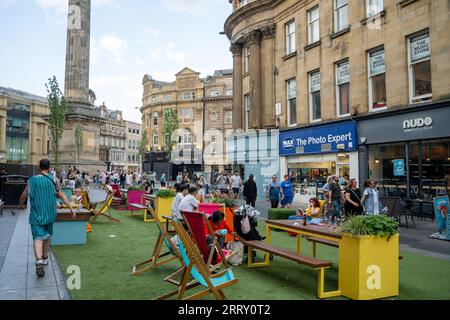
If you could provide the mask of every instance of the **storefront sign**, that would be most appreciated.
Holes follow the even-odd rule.
[[[384,73],[385,71],[385,57],[384,50],[376,52],[375,52],[370,55],[370,75],[372,76]]]
[[[428,58],[430,55],[430,43],[429,34],[425,34],[411,39],[411,43],[410,47],[411,53],[411,62],[415,62],[424,59]]]
[[[360,144],[372,144],[422,140],[429,139],[445,138],[450,137],[450,128],[449,124],[450,105],[448,106],[413,112],[409,109],[402,114],[386,114],[382,117],[358,121],[358,134]]]
[[[309,154],[344,151],[351,151],[356,150],[357,142],[356,124],[352,121],[347,121],[345,122],[306,129],[302,129],[280,132],[280,156],[284,156],[300,154]]]
[[[394,161],[393,159],[394,175],[395,176],[404,176],[405,174],[405,160],[403,159],[395,159]]]

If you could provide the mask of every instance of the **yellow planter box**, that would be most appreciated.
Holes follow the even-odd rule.
[[[392,236],[388,242],[387,237],[365,236],[361,238],[343,235],[339,245],[339,277],[340,287],[342,295],[355,300],[370,300],[398,296],[399,288],[399,234]]]
[[[166,222],[166,219],[163,218],[163,216],[170,216],[173,200],[175,198],[163,198],[157,197],[156,202],[156,213],[159,218],[160,222]]]

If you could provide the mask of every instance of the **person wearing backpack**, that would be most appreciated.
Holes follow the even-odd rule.
[[[271,208],[278,208],[279,202],[280,200],[281,188],[278,182],[277,181],[277,177],[273,174],[272,179],[272,180],[267,187],[267,189],[266,196],[268,202],[269,200],[271,204]]]

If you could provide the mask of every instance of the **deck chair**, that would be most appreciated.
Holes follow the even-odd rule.
[[[156,223],[159,233],[152,255],[148,260],[138,263],[132,266],[132,270],[131,275],[138,275],[144,272],[155,268],[171,261],[177,258],[177,257],[181,260],[179,253],[173,243],[171,239],[173,235],[168,232],[164,227],[162,223],[159,219],[155,211],[150,207],[148,210],[151,214],[153,218]],[[169,251],[162,253],[161,252],[163,248],[164,244]],[[158,259],[165,258],[162,260]]]
[[[113,195],[109,195],[105,202],[103,204],[100,209],[91,209],[91,213],[93,216],[93,223],[95,223],[97,218],[100,216],[104,216],[107,217],[110,221],[115,222],[121,223],[121,221],[117,219],[112,217],[111,213],[109,211],[111,204],[113,200]],[[109,214],[105,214],[108,212],[109,212]]]
[[[222,291],[222,289],[230,286],[237,282],[230,267],[215,274],[213,274],[206,264],[198,248],[191,239],[184,228],[181,222],[176,219],[170,221],[179,238],[179,245],[183,263],[186,268],[181,283],[178,293],[178,300],[189,300],[198,299],[212,293],[217,300],[222,300],[226,299],[225,295]],[[191,276],[201,285],[208,289],[201,291],[186,298],[184,298],[184,293],[188,290],[189,285],[188,281]]]
[[[214,235],[211,226],[207,220],[205,213],[201,212],[182,212],[181,213],[186,223],[195,243],[202,254],[204,260],[207,264],[208,268],[213,271],[221,267],[222,262],[226,268],[229,268],[228,260],[237,252],[234,251],[230,252],[226,257],[221,248],[218,246],[218,238],[214,236],[213,239],[213,244],[209,250],[208,247],[205,232],[205,224],[208,229],[210,234]],[[214,264],[212,260],[214,256],[216,249],[220,256],[222,261]]]
[[[91,201],[90,199],[87,191],[83,191],[82,194],[82,204],[84,209],[90,210],[95,208],[95,206]]]

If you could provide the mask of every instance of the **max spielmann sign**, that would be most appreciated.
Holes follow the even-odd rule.
[[[306,129],[302,129],[280,132],[280,156],[284,156],[300,154],[310,154],[331,152],[348,151],[356,150],[357,144],[357,132],[355,122],[351,121],[347,121],[345,122]]]

